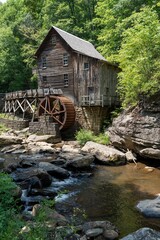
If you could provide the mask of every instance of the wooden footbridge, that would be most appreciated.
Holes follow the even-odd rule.
[[[74,124],[75,118],[75,109],[73,104],[71,100],[64,96],[63,97],[63,93],[61,89],[48,88],[45,88],[41,89],[33,89],[22,91],[18,91],[7,93],[5,95],[5,101],[4,112],[7,113],[11,113],[15,116],[19,116],[21,114],[23,119],[25,119],[29,117],[31,121],[35,121],[39,116],[44,115],[48,115],[52,117],[54,122],[59,124],[59,128],[61,129],[65,129],[69,127]]]

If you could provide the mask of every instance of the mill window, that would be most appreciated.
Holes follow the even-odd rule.
[[[51,38],[51,42],[53,46],[55,46],[57,41],[56,36],[54,36]]]
[[[68,87],[69,83],[69,79],[68,74],[64,74],[64,87]]]
[[[46,56],[43,56],[42,59],[42,68],[46,68],[47,66]]]
[[[63,66],[68,66],[68,54],[66,53],[64,54],[63,55]]]
[[[47,76],[43,76],[42,79],[43,82],[47,82]]]
[[[84,70],[88,70],[89,68],[89,64],[90,63],[86,62],[84,64]]]

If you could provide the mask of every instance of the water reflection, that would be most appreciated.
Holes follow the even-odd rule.
[[[50,187],[58,191],[62,191],[59,199],[56,204],[56,207],[60,212],[68,217],[72,217],[73,209],[74,207],[78,207],[83,211],[84,209],[89,220],[108,220],[115,224],[120,231],[122,237],[142,227],[150,227],[160,231],[160,219],[145,218],[139,213],[135,207],[139,200],[155,198],[156,194],[160,194],[160,171],[158,168],[160,165],[156,162],[156,168],[150,171],[152,169],[146,169],[146,163],[138,163],[138,165],[130,164],[123,166],[116,167],[98,166],[93,170],[93,174],[90,178],[85,174],[80,177],[75,176],[63,181],[54,181]],[[5,155],[7,164],[20,162],[19,161],[18,155]]]
[[[148,172],[144,169],[145,165],[139,162],[137,168],[133,163],[125,166],[115,167],[98,166],[94,172],[93,176],[82,181],[80,185],[69,186],[68,190],[72,192],[79,190],[79,192],[72,196],[65,202],[61,203],[61,210],[64,215],[66,211],[68,215],[71,210],[71,207],[76,205],[85,210],[89,220],[108,220],[115,224],[119,229],[121,233],[121,237],[127,234],[137,230],[142,227],[150,227],[155,229],[160,230],[160,219],[152,219],[143,217],[137,210],[135,207],[138,201],[149,198],[155,198],[155,194],[160,192],[159,182],[160,176],[160,172],[157,168],[152,172]]]

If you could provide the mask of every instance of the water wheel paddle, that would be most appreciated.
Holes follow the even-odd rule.
[[[53,118],[53,122],[58,123],[59,125],[59,130],[68,128],[74,124],[75,120],[75,109],[73,103],[68,98],[61,96],[53,96],[49,95],[51,96],[47,96],[40,101],[38,108],[38,116],[44,115],[45,114],[49,115]]]

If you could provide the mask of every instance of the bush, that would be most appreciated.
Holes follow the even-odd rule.
[[[101,134],[103,133],[99,134],[98,136],[95,136],[94,141],[101,144],[108,145],[110,141],[109,138],[110,137],[106,134]]]
[[[75,135],[77,141],[81,144],[79,145],[83,145],[88,141],[94,141],[94,135],[92,131],[83,129],[81,129],[76,133],[76,137]]]
[[[77,132],[75,137],[77,141],[78,141],[80,145],[84,145],[87,141],[91,141],[106,145],[109,144],[109,136],[107,134],[101,133],[97,136],[93,134],[93,132],[89,130],[81,129],[81,130]]]
[[[3,240],[21,240],[19,239],[28,240],[41,240],[48,239],[47,237],[48,235],[47,226],[44,224],[46,220],[45,206],[51,206],[51,202],[53,205],[53,201],[48,201],[48,200],[42,205],[42,209],[40,213],[34,220],[34,222],[32,222],[28,223],[23,220],[20,214],[20,209],[14,196],[16,194],[14,194],[17,188],[17,185],[16,185],[8,174],[0,173],[0,239]],[[21,231],[24,226],[30,231],[23,233],[21,233]]]
[[[0,220],[1,218],[0,225],[0,238],[1,240],[4,239],[10,240],[11,239],[17,240],[18,238],[18,233],[21,228],[22,224],[22,223],[18,214],[18,207],[17,207],[15,198],[13,197],[14,193],[15,192],[17,187],[16,185],[9,176],[9,175],[2,173],[0,173]]]

